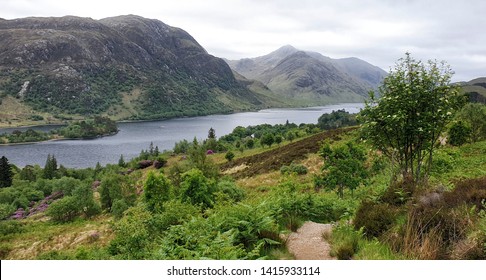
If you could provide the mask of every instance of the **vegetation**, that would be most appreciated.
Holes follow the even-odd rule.
[[[0,136],[0,143],[8,144],[44,141],[54,139],[63,139],[67,138],[72,139],[87,139],[116,134],[118,130],[116,123],[110,119],[106,117],[95,116],[94,119],[83,121],[75,121],[62,128],[52,130],[49,132],[36,131],[32,129],[29,129],[24,132],[16,130],[11,133],[5,133]]]
[[[370,128],[364,125],[365,134],[355,127],[333,129],[337,126],[353,123],[344,121],[352,117],[343,112],[334,112],[320,118],[322,125],[297,125],[289,123],[274,126],[266,125],[235,128],[230,134],[217,138],[215,129],[209,129],[207,140],[183,140],[176,144],[173,151],[162,152],[152,144],[133,159],[120,158],[117,164],[81,169],[69,169],[59,165],[53,155],[49,155],[44,167],[28,166],[21,169],[8,164],[12,183],[0,189],[0,255],[5,259],[279,259],[286,253],[284,236],[298,229],[306,221],[333,224],[332,234],[326,237],[331,244],[331,254],[339,259],[486,259],[486,225],[486,160],[486,141],[471,136],[459,144],[453,127],[459,123],[471,128],[462,115],[468,105],[450,118],[440,136],[448,141],[434,141],[433,156],[427,180],[417,180],[415,176],[396,176],[395,157],[390,157],[372,141],[362,141]],[[283,136],[280,146],[261,143],[266,134]],[[323,126],[334,130],[321,131]]]
[[[374,93],[370,95],[371,99],[360,115],[362,126],[363,137],[371,142],[375,148],[380,150],[396,164],[404,177],[410,176],[416,183],[428,174],[431,166],[435,144],[448,124],[454,116],[456,111],[463,105],[464,96],[460,95],[458,89],[450,84],[452,71],[447,65],[431,61],[427,65],[415,60],[407,53],[405,58],[400,59],[395,69],[387,76],[379,89],[380,99],[376,99]]]

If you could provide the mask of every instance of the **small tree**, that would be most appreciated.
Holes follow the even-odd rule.
[[[283,138],[280,134],[279,134],[275,136],[274,139],[276,144],[280,146],[281,142],[282,144]]]
[[[486,138],[486,105],[477,103],[468,103],[458,114],[458,119],[468,124],[471,129],[471,141],[476,142]]]
[[[204,176],[204,174],[200,170],[196,169],[192,169],[182,175],[181,191],[181,195],[182,201],[188,202],[194,205],[201,205],[205,208],[213,206],[213,199],[214,187],[212,182]]]
[[[316,188],[326,187],[331,190],[336,190],[340,198],[343,198],[344,194],[344,189],[347,188],[353,192],[367,176],[367,172],[364,165],[365,159],[365,155],[364,151],[350,142],[345,145],[339,146],[332,149],[328,143],[321,147],[320,154],[324,159],[323,174],[315,177],[315,184]]]
[[[124,159],[123,154],[122,154],[119,159],[118,164],[118,166],[122,167],[126,167],[127,165]]]
[[[154,172],[150,172],[148,175],[144,185],[144,197],[147,205],[147,209],[151,212],[155,213],[159,213],[163,211],[163,203],[170,199],[170,190],[171,188],[169,180],[162,174],[155,174]]]
[[[285,136],[285,138],[291,142],[295,139],[295,133],[292,131],[288,131]]]
[[[362,124],[362,134],[365,139],[370,141],[373,145],[396,163],[404,177],[412,178],[415,183],[426,176],[431,167],[433,151],[439,137],[458,109],[462,106],[464,99],[459,93],[457,86],[451,85],[452,70],[444,63],[438,63],[434,61],[429,61],[428,66],[414,59],[407,53],[405,58],[399,60],[396,66],[385,79],[379,90],[381,98],[376,99],[374,93],[370,93],[370,100],[361,112],[359,117]]]
[[[457,121],[459,122],[456,122],[450,127],[449,132],[449,136],[448,143],[455,146],[460,146],[466,143],[470,138],[472,130],[471,129],[469,125],[467,125],[461,121]]]
[[[215,130],[211,127],[208,132],[208,139],[216,139],[216,137]]]
[[[4,156],[3,155],[0,159],[0,188],[10,187],[12,184],[12,179],[13,175],[12,168],[8,161],[8,159]]]
[[[225,155],[225,159],[227,159],[227,161],[232,161],[235,156],[235,155],[232,151],[228,151]]]
[[[275,140],[274,136],[270,133],[265,133],[262,137],[260,141],[262,145],[262,146],[267,145],[270,147],[275,141]]]
[[[43,174],[43,178],[46,179],[52,179],[55,177],[55,173],[58,167],[57,166],[57,161],[54,155],[52,155],[48,154],[48,155],[44,169]]]

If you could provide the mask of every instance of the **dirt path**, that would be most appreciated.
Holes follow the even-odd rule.
[[[333,226],[329,224],[321,224],[308,221],[300,228],[295,232],[291,233],[287,238],[287,247],[290,253],[294,255],[296,260],[329,260],[336,259],[330,256],[330,244],[326,241],[322,237],[325,232],[330,232]]]

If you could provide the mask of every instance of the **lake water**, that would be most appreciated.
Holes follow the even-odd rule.
[[[173,149],[175,143],[183,139],[192,140],[195,136],[199,139],[205,139],[210,128],[214,128],[218,137],[229,133],[237,126],[246,126],[262,124],[283,124],[287,121],[298,124],[305,123],[317,123],[317,119],[324,113],[329,113],[334,110],[343,109],[351,113],[357,113],[365,105],[361,103],[347,103],[318,107],[291,109],[268,109],[255,112],[248,112],[225,115],[214,115],[190,118],[183,118],[160,121],[118,123],[119,133],[113,136],[90,140],[74,140],[52,141],[31,144],[8,146],[0,146],[0,156],[6,156],[10,162],[20,167],[37,164],[44,166],[48,154],[55,155],[58,163],[68,167],[80,168],[94,167],[98,161],[103,165],[110,163],[117,163],[122,153],[126,161],[138,155],[142,149],[147,149],[152,141],[161,151]],[[52,126],[33,127],[39,130],[53,129]],[[14,129],[0,129],[0,133],[10,132]]]

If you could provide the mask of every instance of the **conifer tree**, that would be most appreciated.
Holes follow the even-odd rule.
[[[11,166],[8,161],[8,159],[4,156],[3,155],[0,159],[0,188],[10,187],[12,184],[12,180],[13,174]]]

